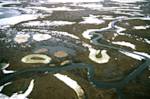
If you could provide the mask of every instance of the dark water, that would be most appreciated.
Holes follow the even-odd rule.
[[[0,85],[3,85],[11,81],[12,83],[3,88],[2,93],[11,97],[13,93],[21,93],[20,91],[25,92],[32,78],[35,80],[34,88],[28,97],[34,99],[74,99],[79,98],[72,88],[69,87],[61,81],[54,77],[53,74],[58,73],[66,75],[78,83],[84,91],[84,98],[89,99],[119,99],[117,98],[126,99],[149,99],[150,97],[149,93],[150,89],[149,80],[150,73],[148,69],[150,62],[150,33],[150,20],[148,8],[149,2],[131,3],[102,2],[96,3],[80,3],[76,4],[68,3],[59,3],[55,4],[35,2],[24,2],[18,3],[15,2],[11,3],[9,2],[4,4],[3,1],[0,8],[0,57],[1,63],[9,63],[10,65],[6,70],[13,70],[17,72],[7,74],[1,73]],[[51,57],[52,61],[47,64],[37,64],[23,63],[21,60],[25,55],[37,53]],[[108,62],[99,64],[89,58],[91,48],[98,50],[106,50],[110,58]],[[54,53],[58,51],[64,51],[69,55],[65,58],[61,58],[55,57]],[[49,39],[38,41],[42,37],[35,39],[37,34],[47,34],[52,37]],[[24,39],[28,39],[20,43],[14,39],[20,34],[25,35]],[[90,23],[83,24],[79,22],[85,21],[83,17],[89,17]],[[87,29],[90,36],[88,40],[83,34]],[[129,42],[124,45],[117,45],[112,42],[122,42]],[[63,66],[60,65],[64,60],[69,60],[69,63]],[[136,54],[136,58],[142,57],[142,60],[137,60],[132,56]],[[141,26],[142,29],[135,29],[135,26]],[[103,55],[99,54],[95,57],[102,57]],[[97,23],[101,20],[106,21],[102,23]],[[93,47],[84,46],[85,43]],[[125,51],[128,55],[121,53]],[[144,30],[142,26],[147,26]],[[46,48],[46,52],[42,50]],[[71,33],[75,36],[70,36]]]

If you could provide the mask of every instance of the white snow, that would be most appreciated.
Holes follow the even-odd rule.
[[[149,40],[145,38],[146,39],[144,39],[146,43],[150,44],[150,40]]]
[[[115,26],[116,30],[117,28],[117,33],[119,34],[127,29],[124,28],[116,25]]]
[[[63,21],[32,21],[27,23],[21,24],[23,25],[27,26],[25,25],[30,26],[59,26],[70,25],[75,24],[75,22]]]
[[[145,58],[141,56],[133,53],[122,51],[120,51],[121,53],[125,55],[134,59],[140,60],[140,61]]]
[[[69,2],[94,2],[105,1],[103,0],[48,0],[48,2],[64,2],[62,3]]]
[[[3,66],[1,69],[4,74],[14,73],[16,71],[10,70],[6,70],[6,68],[8,68],[10,64],[8,63],[3,63],[2,62]]]
[[[91,39],[92,36],[93,38],[93,34],[95,31],[99,31],[99,32],[107,30],[111,28],[112,28],[113,24],[114,26],[114,21],[113,21],[109,23],[107,27],[99,29],[89,29],[83,32],[82,35],[83,37],[87,39]]]
[[[42,64],[40,63],[45,64],[46,64],[50,63],[51,59],[50,57],[44,54],[30,54],[25,56],[20,60],[24,63],[28,63],[33,64],[31,63],[35,64],[39,63]],[[36,58],[37,58],[37,59],[36,60]]]
[[[93,47],[89,44],[84,42],[83,42],[82,41],[82,46],[89,48]]]
[[[50,8],[50,10],[55,11],[73,11],[73,9],[71,9],[68,7],[64,7],[66,6],[62,7]]]
[[[134,51],[134,53],[140,55],[144,56],[148,58],[150,58],[150,55],[149,54],[144,52],[140,52]]]
[[[40,10],[50,13],[54,12],[53,11],[46,7],[28,7],[25,9],[33,9]]]
[[[1,99],[10,99],[8,96],[2,93],[0,93],[0,98]],[[1,86],[0,87],[0,92],[2,91],[4,87],[12,83],[10,82],[9,82]]]
[[[63,21],[53,21],[52,20],[51,25],[59,26],[70,25],[75,24],[75,22]]]
[[[34,80],[32,79],[28,88],[25,92],[24,95],[26,97],[32,92],[34,85]]]
[[[93,48],[92,47],[91,45],[84,42],[82,44],[83,46],[88,48],[90,52],[89,53],[89,59],[93,61],[94,62],[99,63],[97,64],[101,64],[109,62],[110,58],[110,56],[108,55],[106,50],[101,50],[101,53],[100,50],[97,50]],[[98,55],[101,54],[101,57],[99,58],[97,58],[97,54]]]
[[[60,36],[58,35],[62,36],[60,35],[68,36],[75,39],[81,39],[79,37],[73,34],[67,33],[69,32],[57,31],[50,31],[42,29],[30,29],[31,31],[38,32],[46,32],[48,34],[52,35],[56,35]],[[26,31],[26,29],[23,30]]]
[[[47,34],[41,34],[37,33],[39,34],[34,34],[33,37],[34,40],[37,41],[42,41],[47,40],[51,38],[51,35]]]
[[[0,93],[0,99],[30,99],[26,97],[32,92],[34,85],[34,80],[31,80],[30,85],[29,85],[27,90],[23,93],[22,94],[16,93],[12,94],[10,97],[2,93]],[[2,90],[5,86],[6,86],[10,84],[11,83],[8,83],[2,86],[0,86],[1,91],[0,89],[1,92]]]
[[[133,8],[120,8],[116,10],[120,11],[124,11],[137,12],[142,12],[142,10]]]
[[[102,4],[90,3],[88,4],[74,4],[71,6],[78,6],[86,8],[89,8],[95,10],[99,10],[103,8],[103,5]]]
[[[116,42],[111,42],[114,44],[124,46],[129,47],[133,49],[137,48],[136,47],[135,45],[129,42],[122,41],[118,41]]]
[[[102,15],[103,19],[106,20],[113,20],[116,19],[112,17],[114,16],[106,15]]]
[[[144,29],[150,28],[150,26],[134,26],[133,29],[141,30]]]
[[[113,1],[125,3],[131,3],[145,1],[143,0],[110,0]]]
[[[125,54],[125,55],[135,59],[140,60],[145,59],[145,57],[150,58],[150,55],[148,54],[147,53],[134,51],[133,53],[123,51],[119,51],[124,54]]]
[[[109,26],[99,29],[89,29],[83,32],[82,35],[83,37],[87,39],[91,39],[93,37],[93,33],[95,33],[95,31],[100,31],[98,32],[104,31],[110,29],[115,25],[113,24],[117,21],[112,21],[107,25]],[[120,26],[118,29],[118,33],[119,32],[122,30]],[[119,19],[121,17],[116,18]],[[121,30],[120,31],[120,29],[121,29]]]
[[[101,57],[99,58],[95,57],[99,54],[100,54],[100,50],[97,50],[93,48],[89,48],[90,53],[89,54],[89,59],[90,59],[95,62],[100,64],[107,63],[109,61],[110,57],[107,53],[107,51],[106,50],[102,50],[101,53]]]
[[[83,17],[83,20],[85,20],[79,23],[82,24],[101,24],[105,22],[104,20],[96,18],[98,17],[94,15],[89,15],[89,17]]]
[[[87,39],[91,39],[93,36],[92,32],[99,31],[101,29],[89,29],[87,30],[82,33],[82,36]]]
[[[103,0],[73,0],[75,1],[71,0],[48,0],[48,2],[96,2],[105,1]],[[142,0],[111,0],[111,1],[124,2],[131,2],[144,1]]]
[[[0,12],[0,15],[5,14],[2,12]]]
[[[129,8],[128,5],[123,5],[122,3],[122,5],[119,3],[120,6],[103,6],[103,4],[101,3],[77,3],[79,4],[74,3],[74,4],[71,5],[73,6],[77,6],[85,8],[88,8],[93,10],[104,11],[110,11],[115,12],[120,11],[118,12],[123,12],[123,9],[127,10],[125,9],[130,10],[126,8]],[[135,12],[135,11],[139,12],[142,11],[136,8],[135,10],[135,8],[133,9],[134,5],[131,10],[133,11],[130,12]]]
[[[13,73],[16,71],[10,70],[4,70],[6,69],[2,70],[4,74],[8,74]]]
[[[14,37],[14,41],[20,44],[23,43],[27,42],[30,37],[30,35],[28,34],[17,34],[15,38]]]
[[[32,20],[36,19],[40,16],[38,15],[26,14],[22,14],[24,15],[15,16],[7,18],[0,19],[0,26],[9,25],[13,25],[17,24],[21,22]]]
[[[10,64],[8,63],[1,63],[2,67],[1,69],[5,69],[9,67]]]
[[[28,8],[40,10],[47,11],[45,12],[52,13],[54,11],[74,11],[83,10],[81,9],[72,9],[68,7],[64,6],[60,7],[56,7],[52,8],[42,7],[28,7]]]
[[[0,3],[0,7],[5,6],[3,5],[15,4],[22,4],[20,2],[12,1],[2,1],[4,2]]]
[[[0,93],[2,91],[4,87],[12,83],[10,82],[9,82],[5,84],[1,86],[0,87]]]
[[[68,86],[73,89],[76,93],[78,97],[78,99],[83,99],[84,95],[84,91],[78,83],[66,75],[63,75],[59,73],[55,74],[54,75],[54,76],[63,82]]]
[[[50,31],[55,34],[60,35],[68,36],[75,39],[80,39],[78,36],[71,34],[67,32],[57,31]]]
[[[8,99],[28,99],[27,96],[32,92],[34,85],[34,80],[31,80],[30,85],[29,85],[27,90],[22,94],[15,93]]]
[[[126,18],[129,20],[139,19],[140,20],[148,20],[149,21],[150,20],[150,16],[145,16],[147,17],[136,17]]]

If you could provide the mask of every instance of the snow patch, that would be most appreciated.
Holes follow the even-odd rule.
[[[150,44],[150,40],[146,39],[144,39],[146,43]]]
[[[98,17],[94,15],[89,15],[89,17],[83,17],[83,20],[85,20],[79,23],[82,24],[101,24],[105,22],[104,20],[96,18]]]
[[[113,20],[116,19],[112,17],[114,16],[105,15],[102,15],[102,18],[105,20]]]
[[[15,38],[14,37],[14,41],[20,44],[23,43],[27,42],[30,37],[30,35],[28,34],[17,34]]]
[[[72,6],[78,6],[86,8],[89,8],[95,10],[99,10],[103,8],[103,5],[102,4],[90,3],[88,4],[75,4]]]
[[[8,63],[1,63],[2,67],[1,69],[4,74],[14,73],[16,71],[10,70],[6,70],[6,68],[8,68],[10,64]]]
[[[92,32],[99,31],[101,29],[89,29],[87,30],[82,33],[82,36],[87,39],[91,39],[93,36]]]
[[[2,12],[0,12],[0,15],[5,14]]]
[[[68,7],[64,6],[60,7],[56,7],[52,8],[42,7],[28,7],[28,8],[40,10],[47,11],[45,12],[52,13],[54,11],[74,11],[83,10],[81,9],[72,9]]]
[[[100,50],[97,50],[93,48],[89,48],[90,53],[89,54],[89,58],[93,61],[100,64],[107,63],[109,61],[110,57],[107,53],[107,51],[106,50],[102,50],[101,53],[101,57],[99,58],[95,57],[99,54],[100,54]]]
[[[141,2],[145,0],[143,0],[110,0],[113,1],[125,3],[130,3]]]
[[[34,85],[34,80],[31,80],[31,81],[26,91],[22,94],[15,93],[10,96],[10,97],[2,93],[0,93],[0,99],[30,99],[26,97],[32,92]],[[0,87],[1,90],[6,86],[10,84],[11,83],[8,83]]]
[[[144,57],[150,58],[150,55],[149,54],[144,52],[140,52],[134,51],[134,53],[140,55]]]
[[[79,37],[74,35],[67,32],[55,31],[51,31],[52,33],[60,35],[68,36],[75,39],[81,39]]]
[[[0,7],[3,7],[5,5],[10,5],[21,4],[20,2],[12,1],[2,1],[4,2],[0,3]]]
[[[119,34],[127,29],[124,28],[116,25],[115,26],[116,30],[117,28],[117,33]]]
[[[74,2],[94,2],[105,1],[103,0],[73,0],[75,1],[71,0],[48,0],[48,2],[56,2],[61,3],[72,2],[76,3]]]
[[[150,28],[150,26],[134,26],[133,29],[141,30],[144,29]]]
[[[26,23],[25,23],[21,25],[28,26],[62,26],[75,24],[75,22],[63,21],[33,21]]]
[[[51,35],[47,34],[34,34],[33,37],[34,40],[37,41],[42,41],[47,40],[51,38]]]
[[[120,51],[121,53],[125,55],[134,59],[142,61],[140,60],[144,59],[145,59],[145,58],[139,55],[132,53],[124,51]]]
[[[83,99],[84,95],[84,91],[77,82],[73,80],[69,77],[67,75],[63,75],[58,73],[56,74],[54,74],[54,76],[63,82],[68,86],[73,89],[76,93],[79,99]]]
[[[111,42],[114,44],[123,46],[130,47],[130,48],[135,49],[137,47],[135,45],[130,43],[131,42],[120,41],[116,41],[118,42]]]
[[[19,23],[22,22],[36,19],[40,16],[38,15],[24,14],[23,15],[15,16],[7,18],[0,19],[0,26],[10,25],[14,25]]]

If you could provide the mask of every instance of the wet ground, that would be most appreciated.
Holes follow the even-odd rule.
[[[0,58],[1,66],[0,83],[1,87],[0,99],[8,99],[16,93],[18,94],[14,97],[19,97],[19,95],[25,93],[29,85],[33,85],[31,80],[34,80],[34,84],[32,89],[29,94],[22,96],[25,98],[14,98],[17,99],[26,99],[27,97],[30,99],[120,99],[150,99],[150,74],[149,70],[150,60],[150,14],[147,9],[150,2],[146,1],[135,3],[102,2],[84,3],[67,3],[19,2],[1,1],[0,6]],[[44,55],[51,60],[47,62],[43,61],[43,57],[39,57]],[[38,55],[35,57],[28,58],[22,61],[22,59],[29,55]],[[62,76],[69,77],[65,79],[72,79],[68,84]],[[41,61],[43,62],[34,62],[37,60]],[[34,61],[29,63],[30,59]],[[4,85],[10,82],[12,84]],[[5,66],[9,64],[9,67]]]

